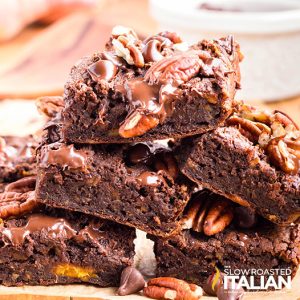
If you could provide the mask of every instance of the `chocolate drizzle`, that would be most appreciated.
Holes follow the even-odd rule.
[[[86,164],[87,158],[84,152],[75,149],[73,145],[65,146],[67,145],[57,143],[58,149],[54,149],[49,147],[44,148],[41,158],[41,166],[46,167],[50,165],[56,165],[60,166],[64,168],[75,169],[81,169],[86,170]]]
[[[26,225],[22,227],[12,226],[14,227],[4,227],[0,229],[3,235],[15,246],[23,244],[28,236],[35,233],[43,233],[48,237],[52,239],[58,239],[65,240],[74,238],[78,243],[90,242],[98,247],[98,248],[103,254],[105,251],[104,247],[99,241],[103,236],[99,228],[101,228],[101,222],[93,222],[93,221],[78,232],[71,225],[66,219],[48,216],[41,214],[33,214],[28,217]]]
[[[29,217],[27,223],[24,227],[20,227],[2,228],[2,234],[8,238],[11,243],[15,246],[19,245],[24,243],[26,237],[36,232],[40,232],[46,230],[48,236],[55,239],[57,238],[64,239],[69,239],[73,237],[76,233],[76,232],[66,220],[62,218],[56,218],[43,215],[39,214],[34,214]]]

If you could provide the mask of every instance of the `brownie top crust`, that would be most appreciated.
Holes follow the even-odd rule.
[[[288,174],[295,175],[299,174],[300,146],[300,133],[298,125],[286,114],[277,110],[272,111],[264,110],[251,106],[243,104],[241,104],[237,112],[230,117],[227,121],[227,125],[237,127],[243,136],[247,138],[252,143],[258,146],[268,158],[269,162],[278,169]]]
[[[165,123],[173,114],[176,101],[190,97],[207,99],[207,105],[218,106],[225,110],[231,110],[235,91],[240,85],[239,62],[242,58],[238,45],[231,36],[217,40],[203,40],[195,45],[187,46],[176,33],[162,32],[143,40],[139,39],[133,30],[119,26],[113,29],[111,38],[106,47],[106,51],[84,58],[72,68],[71,73],[65,87],[64,101],[66,106],[63,112],[63,117],[66,124],[72,122],[77,118],[83,121],[93,103],[86,103],[86,111],[80,116],[73,116],[70,108],[76,102],[84,101],[97,103],[97,111],[88,117],[93,120],[93,126],[98,125],[97,130],[105,132],[109,135],[118,135],[123,138],[128,139],[143,135],[160,124]],[[125,109],[118,111],[118,102],[125,102]],[[111,115],[116,115],[115,121],[111,119]],[[92,124],[84,124],[89,127]]]

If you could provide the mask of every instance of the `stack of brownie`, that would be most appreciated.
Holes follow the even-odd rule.
[[[236,91],[240,86],[239,62],[242,58],[238,45],[231,36],[217,40],[204,40],[189,46],[175,33],[163,32],[141,41],[132,29],[116,26],[104,51],[82,59],[72,69],[65,87],[64,97],[47,97],[40,100],[39,108],[52,118],[45,127],[45,134],[37,152],[37,178],[35,190],[35,176],[10,179],[3,186],[2,197],[5,209],[0,211],[9,217],[0,231],[2,262],[1,282],[6,285],[86,282],[104,286],[117,286],[122,269],[132,264],[134,228],[145,231],[155,243],[154,249],[157,261],[157,275],[180,278],[202,286],[216,268],[260,269],[289,268],[295,275],[300,259],[300,179],[299,175],[300,145],[300,133],[296,124],[286,115],[278,111],[270,112],[261,111],[234,100]]]

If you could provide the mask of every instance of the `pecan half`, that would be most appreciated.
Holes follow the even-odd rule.
[[[13,183],[8,184],[5,188],[4,192],[0,194],[0,218],[5,219],[14,216],[19,216],[26,213],[31,211],[38,206],[35,197],[35,190],[34,192],[35,184],[35,177],[26,177],[28,178],[23,178]]]
[[[120,127],[119,130],[119,135],[125,138],[129,138],[142,135],[159,124],[159,120],[156,116],[148,115],[141,114],[139,111],[136,111],[129,115]]]
[[[145,287],[143,291],[144,295],[150,298],[157,299],[162,299],[183,300],[196,300],[200,299],[203,294],[202,288],[194,284],[189,284],[185,281],[170,277],[157,277],[159,278],[154,278],[148,281],[147,287]]]
[[[209,236],[214,235],[222,231],[230,224],[232,220],[234,215],[233,208],[233,204],[229,200],[223,199],[213,199],[215,200],[205,199],[202,202],[197,196],[188,209],[182,221],[182,229],[191,229],[197,232],[203,232],[204,234]]]
[[[132,36],[121,35],[116,38],[112,40],[112,43],[117,55],[118,56],[124,58],[128,64],[133,65],[137,67],[143,67],[144,65],[144,58],[141,50],[139,46],[138,45],[138,40],[133,36]]]
[[[300,164],[300,132],[297,125],[289,116],[282,112],[276,110],[272,112],[258,110],[253,107],[245,105],[242,105],[238,114],[231,117],[227,120],[227,124],[233,126],[237,126],[241,133],[251,141],[258,144],[266,153],[270,159],[271,163],[285,172],[290,174],[294,174],[298,173]]]
[[[36,105],[39,112],[49,118],[54,118],[64,107],[64,102],[63,97],[59,96],[43,96],[45,97],[41,97],[36,100]]]
[[[10,183],[6,185],[4,191],[7,192],[12,192],[25,193],[31,191],[33,191],[35,188],[36,180],[35,176],[29,176],[20,179],[14,182]]]
[[[271,118],[271,122],[274,121],[272,122],[276,121],[280,123],[285,127],[290,125],[294,127],[297,130],[299,130],[299,128],[297,124],[286,114],[280,111],[276,110],[275,110]]]
[[[187,52],[184,52],[174,56],[165,58],[153,64],[148,70],[145,75],[144,79],[150,83],[148,84],[155,84],[159,83],[164,84],[170,83],[175,86],[178,86],[183,83],[188,81],[198,73],[200,69],[203,65],[203,61],[201,60],[197,51],[191,51]]]
[[[153,163],[155,171],[164,171],[168,174],[174,179],[176,179],[179,173],[179,170],[177,162],[175,158],[171,152],[162,152],[164,153],[159,153],[159,154],[155,156],[154,163]]]
[[[288,145],[284,139],[277,138],[273,139],[272,139],[267,148],[267,152],[272,163],[280,168],[287,173],[292,174],[297,174],[299,169],[300,152],[296,150],[296,151],[293,149],[289,149]],[[289,145],[291,145],[290,143],[289,141]]]

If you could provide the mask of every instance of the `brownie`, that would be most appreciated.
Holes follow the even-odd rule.
[[[159,237],[149,236],[155,242],[154,247],[157,263],[157,276],[169,277],[173,277],[185,280],[199,285],[204,286],[209,276],[216,272],[216,270],[228,275],[239,270],[263,270],[265,282],[270,278],[267,272],[271,272],[272,269],[278,269],[282,272],[286,272],[293,277],[296,273],[300,260],[300,225],[279,226],[264,219],[259,217],[253,222],[253,216],[245,214],[247,208],[236,205],[233,208],[233,218],[230,224],[221,231],[213,235],[207,235],[196,227],[184,226],[181,232],[167,239]],[[201,202],[210,200],[213,206],[216,201],[231,201],[221,196],[215,194],[204,192],[204,194],[200,194],[196,200]],[[259,287],[261,274],[254,276],[254,284]],[[193,221],[195,225],[202,214],[201,209]],[[189,223],[190,216],[182,223],[186,225]],[[274,275],[275,282],[278,282],[278,275]],[[251,275],[246,275],[249,283]],[[283,278],[287,281],[287,276],[282,274]],[[221,225],[221,221],[217,219],[218,224]],[[205,222],[210,222],[207,218]]]
[[[176,33],[162,32],[142,41],[129,28],[117,27],[113,29],[112,36],[104,52],[91,55],[80,60],[72,69],[65,86],[64,97],[65,107],[62,112],[64,141],[71,143],[124,143],[182,137],[202,133],[221,125],[230,114],[235,103],[233,99],[240,82],[239,63],[241,56],[238,45],[231,36],[217,40],[203,40],[193,46],[187,46]]]
[[[37,138],[33,136],[20,137],[12,136],[4,136],[0,138],[0,182],[10,182],[26,176],[30,176],[35,174],[36,170],[36,165],[35,150],[38,144]]]
[[[171,149],[166,141],[158,143],[149,143],[102,145],[69,145],[59,142],[45,145],[41,147],[38,162],[38,173],[36,194],[38,201],[47,205],[77,211],[107,219],[140,229],[149,233],[164,236],[170,235],[178,229],[178,220],[189,199],[190,191],[193,187],[189,181],[179,173],[176,161],[173,156]]]
[[[238,112],[228,119],[227,125],[194,139],[186,140],[182,144],[180,155],[182,159],[181,171],[192,180],[205,187],[245,206],[250,206],[263,216],[276,223],[283,224],[294,222],[299,223],[300,218],[300,198],[299,155],[300,132],[296,124],[286,115],[277,111],[261,111],[256,108],[243,105]]]
[[[5,286],[44,285],[79,283],[91,283],[102,287],[113,286],[118,286],[122,270],[126,267],[133,264],[135,231],[128,227],[82,214],[44,207],[37,211],[21,217],[11,218],[5,221],[0,228],[0,283]]]

